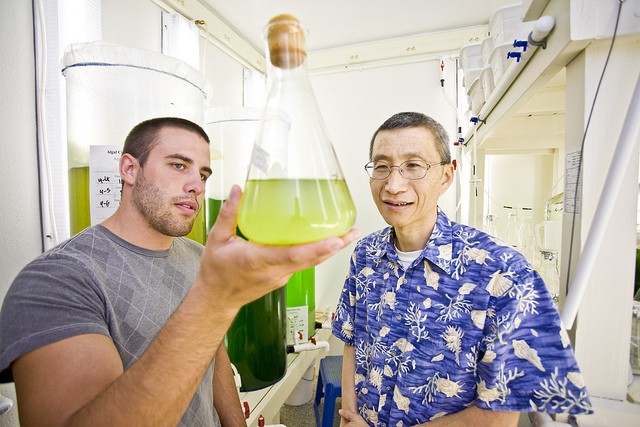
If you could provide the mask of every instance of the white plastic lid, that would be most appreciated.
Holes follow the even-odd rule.
[[[73,67],[86,66],[117,66],[138,68],[167,74],[186,81],[199,89],[204,94],[205,98],[210,98],[212,94],[212,88],[210,82],[199,71],[182,61],[154,51],[128,47],[116,44],[99,41],[95,42],[71,44],[66,48],[61,62],[61,66],[63,74]]]

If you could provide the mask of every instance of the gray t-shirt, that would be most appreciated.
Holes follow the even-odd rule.
[[[132,366],[146,350],[159,331],[189,291],[199,267],[202,245],[185,238],[175,238],[171,248],[165,251],[153,251],[134,246],[121,239],[102,226],[98,225],[89,228],[40,256],[24,268],[15,279],[6,296],[0,314],[0,382],[13,381],[9,364],[24,354],[57,341],[77,335],[97,333],[109,336],[116,345],[125,370]],[[212,402],[212,362],[179,425],[184,426],[219,426],[220,422]]]

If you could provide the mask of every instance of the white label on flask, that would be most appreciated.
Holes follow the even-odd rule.
[[[120,204],[122,184],[119,172],[119,164],[122,146],[108,145],[90,145],[89,172],[89,197],[91,226],[100,223],[113,214]]]
[[[269,153],[261,147],[255,144],[251,156],[251,165],[255,166],[259,170],[263,173],[267,173],[269,158]]]

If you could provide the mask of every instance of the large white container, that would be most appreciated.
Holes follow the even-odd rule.
[[[71,233],[74,234],[104,218],[100,207],[105,204],[96,194],[90,193],[91,173],[89,169],[91,147],[110,146],[122,148],[126,136],[133,126],[144,120],[156,117],[167,116],[186,118],[203,126],[205,101],[211,96],[211,86],[202,74],[182,61],[155,52],[101,42],[71,44],[66,50],[62,60],[62,71],[66,79],[66,94]],[[201,224],[194,224],[194,232],[204,235],[204,219]],[[115,209],[118,199],[108,204],[110,209]],[[94,154],[101,151],[93,149]]]
[[[490,63],[489,62],[489,58],[494,46],[494,38],[490,36],[482,40],[481,45],[481,55],[483,63],[483,67]]]
[[[203,126],[205,101],[211,96],[211,85],[200,72],[183,62],[156,52],[100,42],[71,44],[66,50],[62,60],[62,71],[66,78],[68,143],[69,147],[69,167],[88,164],[89,145],[122,145],[127,134],[135,124],[153,117],[170,116],[186,118]]]
[[[491,94],[495,88],[495,84],[493,76],[493,72],[491,67],[487,65],[487,66],[483,68],[480,77],[482,84],[483,92],[485,101],[488,100]]]
[[[528,33],[533,29],[534,22],[523,22],[522,19],[523,12],[521,3],[517,3],[500,8],[496,10],[490,19],[489,24],[489,32],[496,45],[504,43],[508,43],[513,44],[514,40],[527,40]]]
[[[467,91],[469,101],[470,109],[474,115],[477,115],[480,111],[485,102],[484,94],[481,79],[478,77],[472,82]]]
[[[495,86],[498,86],[503,76],[511,61],[515,61],[515,59],[511,59],[507,58],[508,51],[513,51],[514,49],[511,43],[503,43],[501,44],[495,45],[489,59],[489,64],[492,70],[493,77]]]
[[[460,58],[460,64],[462,69],[465,70],[469,69],[482,68],[483,64],[481,52],[481,43],[472,43],[474,44],[469,44],[462,47],[459,54]]]

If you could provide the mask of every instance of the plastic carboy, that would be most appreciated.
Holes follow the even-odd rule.
[[[287,288],[282,287],[242,307],[227,331],[226,342],[229,357],[240,375],[242,384],[241,391],[245,392],[258,390],[276,383],[286,374],[287,314],[286,302]],[[242,186],[246,176],[260,113],[258,109],[239,107],[209,108],[206,119],[206,130],[211,139],[210,148],[212,174],[207,184],[207,220],[208,230],[212,227],[218,217],[219,211],[231,188],[235,184]],[[290,282],[300,286],[302,271],[291,276]]]
[[[258,243],[279,245],[305,243],[346,233],[355,222],[355,208],[331,142],[329,138],[310,82],[306,63],[305,30],[301,23],[292,15],[279,15],[270,20],[265,30],[267,66],[267,93],[253,149],[238,220],[241,233],[250,240]]]
[[[286,300],[287,314],[289,321],[293,323],[292,327],[294,336],[290,337],[289,344],[306,343],[315,333],[315,269],[314,267],[297,272],[290,278],[286,285]]]

